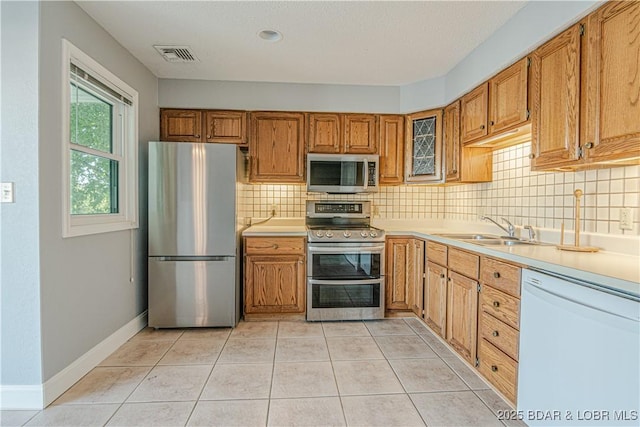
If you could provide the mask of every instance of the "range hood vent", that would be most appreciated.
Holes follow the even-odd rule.
[[[189,46],[182,46],[160,45],[154,45],[154,47],[161,55],[167,62],[176,63],[182,63],[199,62],[199,60],[193,52]]]

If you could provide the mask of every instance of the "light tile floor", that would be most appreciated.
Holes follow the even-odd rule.
[[[242,322],[234,329],[143,330],[106,359],[43,411],[1,411],[0,426],[144,426],[293,426],[503,426],[497,415],[498,411],[509,409],[508,405],[416,318],[374,321],[312,323],[300,322]]]

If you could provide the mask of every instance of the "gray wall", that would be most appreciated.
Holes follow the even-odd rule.
[[[21,385],[38,385],[42,382],[41,363],[39,238],[38,159],[38,49],[39,5],[35,2],[11,2],[1,1],[0,5],[1,23],[1,103],[0,180],[15,182],[15,204],[0,204],[0,282],[1,289],[0,304],[0,384]]]
[[[394,113],[399,110],[399,87],[385,86],[365,86],[273,83],[216,81],[165,79],[159,79],[159,106],[170,108],[194,108],[264,110],[325,111]]]
[[[220,108],[258,110],[285,110],[405,113],[444,106],[524,55],[595,7],[599,1],[530,1],[516,15],[481,44],[444,76],[397,87],[383,86],[318,85],[298,84],[163,79],[159,79],[159,106],[181,108]]]
[[[117,232],[62,239],[61,160],[62,156],[61,113],[61,41],[64,37],[139,92],[139,138],[142,143],[158,138],[157,78],[73,2],[41,2],[40,57],[40,234],[43,367],[43,381],[47,380],[141,313],[146,309],[146,229]],[[146,197],[143,191],[140,203],[142,221],[146,216]],[[146,179],[141,179],[141,188],[146,188]],[[130,276],[135,278],[135,283],[130,282]]]
[[[576,21],[598,5],[599,1],[530,1],[511,19],[507,22],[452,69],[446,76],[446,83],[445,96],[447,103],[454,100],[494,74],[512,63],[546,41],[572,23]]]

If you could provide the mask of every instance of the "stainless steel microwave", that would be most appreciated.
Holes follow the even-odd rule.
[[[378,192],[378,177],[379,155],[324,154],[307,154],[307,191],[312,192],[337,193],[345,193],[349,194],[374,192]]]

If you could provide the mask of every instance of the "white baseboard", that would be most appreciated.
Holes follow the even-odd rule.
[[[41,409],[44,407],[43,402],[43,388],[41,384],[36,385],[0,385],[0,410],[7,410],[11,409],[16,410]]]
[[[43,409],[51,403],[113,352],[147,325],[147,310],[139,315],[70,364],[43,384],[35,385],[0,386],[0,410],[15,409]]]

